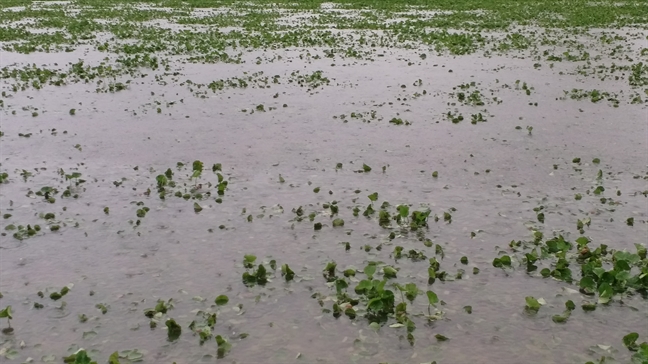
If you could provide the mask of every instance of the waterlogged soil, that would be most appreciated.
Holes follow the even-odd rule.
[[[646,260],[648,172],[647,69],[646,37],[640,25],[610,23],[581,28],[532,26],[490,31],[494,43],[465,53],[443,43],[408,46],[369,44],[359,37],[382,37],[387,30],[341,24],[339,51],[298,34],[302,46],[263,44],[224,50],[237,61],[195,62],[180,54],[149,51],[160,63],[121,64],[112,46],[124,43],[98,30],[93,41],[73,43],[66,49],[24,51],[7,35],[2,45],[1,173],[0,198],[2,236],[0,240],[0,308],[12,306],[11,332],[2,333],[0,352],[6,362],[59,362],[81,349],[101,364],[115,351],[123,362],[343,363],[530,363],[641,362],[648,358],[622,338],[632,332],[640,334],[637,345],[648,337],[648,264]],[[170,35],[206,27],[177,21],[239,14],[232,8],[194,10],[183,6],[115,8],[116,13],[134,9],[168,24]],[[370,275],[394,293],[396,303],[407,302],[406,315],[369,315],[367,298],[355,288]],[[318,21],[308,9],[277,10],[275,35],[300,26],[339,32],[325,15],[343,5],[321,4]],[[583,279],[588,258],[616,275],[629,261],[628,277],[617,276],[611,298],[599,282],[592,295]],[[2,9],[4,35],[16,20],[6,14],[58,7],[64,11],[93,10],[82,3],[15,3],[19,7]],[[65,84],[10,73],[27,67],[56,70]],[[510,29],[526,32],[534,46],[508,49]],[[244,272],[257,274],[261,263],[267,271],[267,283],[242,279]],[[384,21],[407,19],[409,9],[379,13]],[[36,35],[49,14],[26,15]],[[182,327],[182,335],[171,338],[165,324],[170,317]],[[538,29],[562,45],[533,43]],[[414,282],[419,294],[405,298],[398,289]],[[161,299],[169,309],[148,317],[144,310],[155,307]],[[216,313],[216,324],[205,330],[202,313]],[[234,24],[214,22],[210,29],[230,32]],[[551,244],[557,240],[570,242],[569,248],[556,251]],[[188,17],[170,18],[156,13],[187,12]],[[263,32],[263,24],[243,27],[244,32]],[[536,268],[530,268],[527,253],[537,252]],[[349,18],[372,10],[341,10]],[[541,302],[539,310],[529,309],[528,296]],[[120,72],[92,70],[102,62]],[[245,255],[257,256],[251,268],[244,266]],[[65,286],[70,290],[58,299],[49,298]],[[429,213],[418,225],[413,211]],[[434,20],[435,8],[417,14]],[[568,261],[571,276],[565,276],[561,259]],[[230,298],[226,304],[214,303],[219,294]],[[439,302],[428,301],[427,291],[435,292]],[[409,212],[399,219],[399,206],[408,206]],[[385,266],[397,269],[397,277],[389,276]],[[547,59],[547,50],[565,59]],[[285,263],[295,276],[281,274]],[[338,263],[331,276],[327,264]],[[564,310],[569,299],[577,308]],[[436,279],[429,278],[436,262]],[[554,317],[566,313],[566,322]]]

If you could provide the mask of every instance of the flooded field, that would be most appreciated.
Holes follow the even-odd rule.
[[[648,3],[642,1],[386,0],[310,1],[102,0],[50,1],[4,0],[0,2],[0,215],[0,362],[15,363],[409,363],[648,363],[648,107]]]

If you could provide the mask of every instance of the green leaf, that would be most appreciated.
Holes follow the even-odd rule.
[[[218,346],[217,353],[217,358],[221,358],[222,359],[230,350],[232,346],[231,344],[224,339],[221,335],[217,335],[215,338]]]
[[[619,271],[630,271],[631,269],[630,264],[625,260],[617,260],[614,264],[614,270]]]
[[[586,237],[582,236],[578,238],[575,241],[579,247],[581,247],[586,246],[589,242],[590,240]]]
[[[585,311],[594,311],[596,308],[596,304],[594,303],[584,302],[581,306],[581,308]]]
[[[566,312],[561,315],[553,315],[552,317],[552,321],[556,323],[564,323],[567,321],[571,314],[571,311],[567,310]]]
[[[435,337],[437,340],[442,342],[445,341],[449,340],[449,338],[445,336],[440,334],[436,334]]]
[[[348,284],[345,279],[339,278],[335,281],[335,285],[337,293],[340,294],[342,293],[342,290],[348,288]]]
[[[210,315],[209,316],[207,319],[207,326],[212,327],[216,324],[217,316],[216,318],[216,313],[214,313]]]
[[[119,356],[118,352],[115,352],[111,354],[108,360],[108,364],[120,364],[119,357]]]
[[[157,303],[154,309],[155,312],[166,313],[168,309],[168,308],[164,301],[160,299]]]
[[[528,297],[525,297],[526,304],[526,308],[531,311],[536,312],[540,309],[541,306],[538,300],[531,296],[526,296]]]
[[[261,264],[257,267],[256,278],[258,284],[263,285],[266,283],[267,283],[267,272],[265,267]]]
[[[439,301],[437,295],[432,291],[427,291],[426,294],[430,305],[435,306]]]
[[[406,218],[409,214],[409,206],[405,205],[400,205],[396,207],[399,212],[400,217],[401,215],[401,218]]]
[[[86,351],[82,349],[71,355],[63,358],[64,363],[81,364],[97,364],[97,362],[96,361],[92,361],[88,356]]]
[[[369,195],[368,196],[369,199],[373,202],[377,201],[378,197],[378,194],[379,193],[375,192]]]
[[[0,318],[4,318],[13,319],[12,314],[12,310],[11,306],[7,306],[2,310],[0,312]]]
[[[640,262],[643,258],[641,258],[640,254],[640,249],[641,245],[637,246],[638,252],[638,253],[632,253],[625,251],[616,251],[613,256],[614,260],[619,261],[623,260],[628,262],[631,265],[633,265]]]
[[[463,308],[468,314],[472,314],[472,306],[464,306]]]
[[[195,202],[193,208],[194,206],[194,210],[197,214],[198,213],[204,209],[199,205],[199,204]]]
[[[639,363],[644,364],[648,363],[648,344],[647,342],[643,342],[635,349],[639,350],[632,356],[633,363]]]
[[[591,293],[595,292],[596,288],[596,283],[593,278],[589,276],[585,276],[580,280],[579,285],[581,289],[583,289],[587,293]]]
[[[181,334],[181,326],[177,324],[175,320],[171,318],[170,318],[166,321],[166,325],[168,329],[168,339],[171,341],[178,339]]]
[[[372,263],[369,263],[364,269],[364,273],[369,277],[367,278],[372,279],[376,271],[376,265]]]
[[[106,314],[108,312],[108,308],[104,304],[100,303],[99,303],[94,306],[102,312],[102,314]]]
[[[571,311],[575,309],[575,305],[573,301],[572,300],[568,300],[565,304],[566,308]]]
[[[143,358],[144,354],[137,349],[132,349],[134,350],[125,350],[121,352],[119,356],[128,360],[131,362],[138,362],[143,360]]]
[[[625,347],[631,348],[636,346],[636,343],[635,343],[639,336],[638,333],[634,332],[628,334],[623,337],[623,343]]]
[[[396,278],[397,276],[397,270],[394,268],[390,266],[384,266],[383,269],[384,277],[387,278]]]
[[[411,294],[409,295],[415,296],[419,294],[418,288],[415,283],[408,283],[405,285],[405,289],[406,293]]]
[[[195,171],[202,172],[203,170],[203,164],[201,161],[197,160],[193,162],[192,166],[192,170]]]
[[[363,168],[362,166],[364,172],[369,172],[373,169],[371,167],[365,164],[363,164]]]
[[[621,271],[617,273],[615,279],[617,280],[617,284],[619,285],[624,284],[623,281],[626,281],[632,278],[629,271]]]
[[[335,218],[332,223],[333,227],[340,227],[344,226],[344,220],[340,218]]]
[[[226,305],[229,301],[229,300],[228,296],[224,295],[219,295],[215,300],[216,305],[221,306]]]
[[[295,274],[294,273],[287,264],[283,264],[281,268],[282,276],[284,276],[286,281],[289,281],[293,279]]]
[[[614,293],[612,286],[607,282],[603,282],[599,287],[598,289],[599,297],[599,303],[604,304],[608,303],[612,297]]]
[[[435,279],[436,277],[436,270],[432,267],[428,267],[428,278],[431,279]]]
[[[492,265],[497,268],[510,267],[511,265],[511,260],[510,256],[506,255],[503,256],[498,258],[494,258]]]
[[[166,176],[161,174],[157,176],[156,179],[158,186],[159,187],[163,187],[167,185],[168,184],[168,180]]]
[[[348,307],[344,312],[351,320],[355,319],[357,315],[356,311],[351,307]]]

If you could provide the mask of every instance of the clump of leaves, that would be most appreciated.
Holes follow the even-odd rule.
[[[409,121],[401,119],[402,118],[393,118],[388,122],[395,125],[410,125],[411,123]]]
[[[242,276],[243,282],[246,286],[253,286],[257,284],[260,285],[264,285],[268,282],[267,277],[267,271],[263,264],[259,264],[256,270],[250,268],[249,271],[244,272]]]
[[[356,293],[364,296],[367,301],[367,312],[366,317],[372,322],[384,322],[388,317],[388,315],[394,313],[395,305],[394,292],[384,288],[388,280],[362,280],[355,288]]]
[[[50,298],[55,301],[59,300],[60,299],[68,293],[70,289],[66,286],[61,289],[60,292],[53,292],[50,294]]]
[[[492,265],[497,268],[511,267],[511,257],[507,255],[503,255],[503,256],[495,258],[494,259]]]
[[[216,313],[212,313],[200,311],[196,314],[199,316],[199,320],[194,320],[189,324],[188,328],[195,333],[199,335],[201,345],[212,337],[212,330],[216,324],[217,318]]]
[[[416,230],[420,228],[428,226],[427,221],[431,212],[428,208],[428,210],[420,211],[417,210],[412,212],[409,218],[410,225],[409,225],[412,230]]]
[[[159,317],[163,314],[167,313],[168,310],[173,307],[172,300],[173,299],[169,299],[169,300],[165,302],[164,300],[159,299],[157,302],[155,307],[146,309],[144,311],[145,316],[149,318]]]
[[[92,360],[84,349],[80,349],[75,353],[67,357],[64,357],[63,360],[64,363],[75,364],[97,364],[97,362]]]
[[[106,314],[108,311],[108,309],[106,305],[101,303],[99,303],[95,305],[95,308],[99,309],[102,313],[102,314]]]
[[[624,336],[622,340],[624,345],[631,351],[636,352],[632,357],[632,363],[648,363],[648,343],[646,342],[639,344],[636,343],[639,337],[638,333],[633,332]]]

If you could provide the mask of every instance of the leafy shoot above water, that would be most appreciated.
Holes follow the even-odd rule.
[[[283,264],[281,267],[281,274],[285,279],[287,282],[293,280],[295,274],[288,265],[289,264]]]
[[[13,332],[13,328],[11,327],[10,320],[13,319],[12,312],[12,307],[7,305],[4,309],[0,310],[0,318],[7,318],[8,327],[2,329],[2,332],[6,334],[10,334]]]
[[[176,322],[173,318],[169,318],[165,323],[168,329],[168,337],[169,341],[174,341],[178,339],[181,334],[181,330],[182,332],[181,326],[176,323]]]
[[[528,297],[525,297],[526,304],[525,308],[528,312],[533,313],[537,313],[541,306],[540,302],[538,300],[531,296],[526,296]]]

